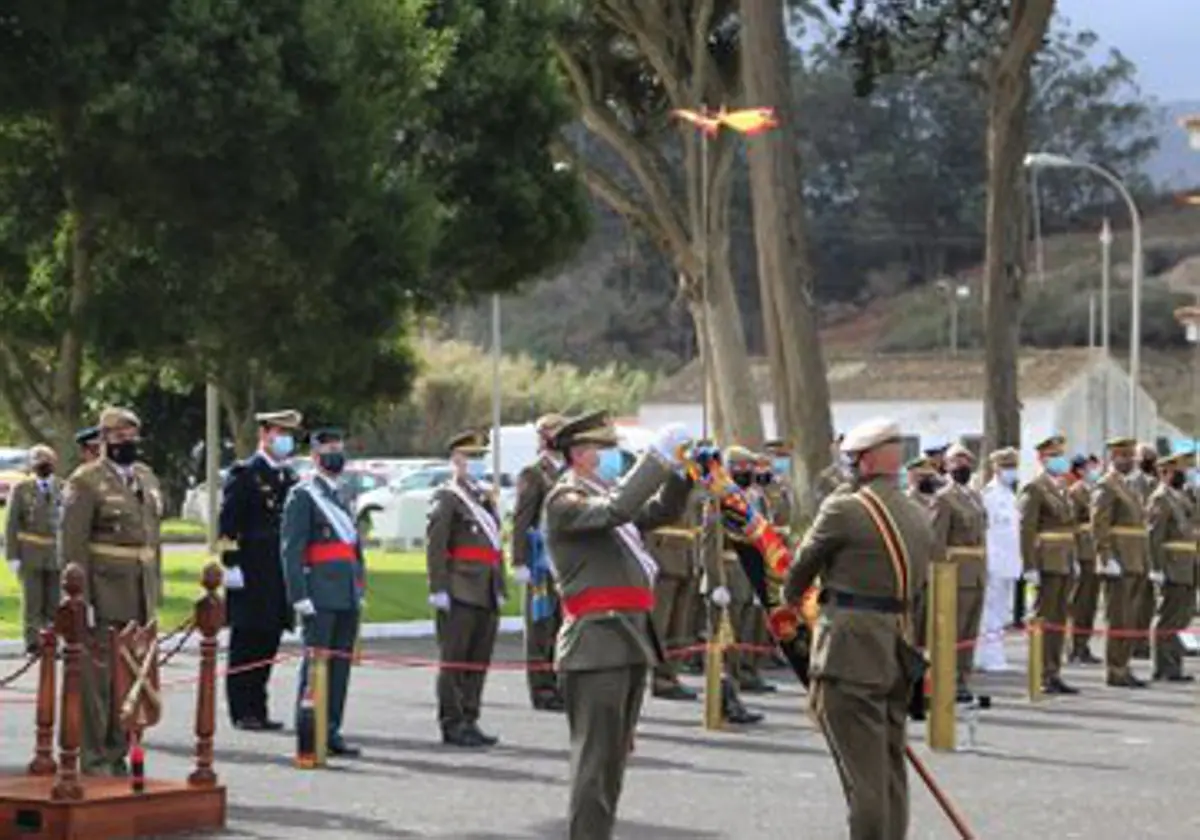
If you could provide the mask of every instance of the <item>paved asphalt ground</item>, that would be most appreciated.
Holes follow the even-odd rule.
[[[395,659],[433,655],[429,641],[387,643],[368,648],[367,657],[393,660],[363,665],[353,675],[346,733],[365,750],[364,758],[323,771],[295,771],[289,763],[294,739],[288,734],[244,734],[228,728],[221,700],[216,767],[229,791],[229,837],[328,840],[336,838],[444,838],[456,840],[528,840],[563,837],[567,769],[566,725],[562,716],[529,710],[520,672],[494,672],[487,683],[484,728],[501,735],[502,745],[487,753],[463,753],[438,744],[433,701],[433,670],[395,664]],[[1195,687],[1161,686],[1138,692],[1105,688],[1100,668],[1068,668],[1067,678],[1085,691],[1079,698],[1052,699],[1033,706],[1021,698],[1022,677],[992,678],[994,708],[980,716],[975,750],[933,755],[925,748],[923,727],[912,725],[913,742],[982,840],[1035,837],[1104,839],[1200,838],[1200,708]],[[701,704],[651,700],[646,708],[621,807],[618,836],[622,840],[737,840],[846,837],[841,791],[823,742],[803,713],[805,699],[799,685],[779,671],[780,692],[749,703],[767,714],[766,724],[745,730],[708,734],[700,728]],[[147,770],[151,776],[182,778],[190,766],[194,688],[189,685],[170,687],[166,718],[148,737]],[[27,759],[32,746],[32,705],[11,702],[33,690],[28,676],[11,692],[0,693],[0,763],[12,771]],[[956,834],[912,773],[912,840],[955,838]],[[272,686],[275,713],[283,717],[294,685],[294,667],[278,667]],[[163,683],[186,680],[195,673],[196,658],[182,654],[162,672]],[[501,640],[496,658],[511,661],[518,656],[515,638]],[[1010,642],[1010,657],[1020,667],[1023,657],[1020,641]]]

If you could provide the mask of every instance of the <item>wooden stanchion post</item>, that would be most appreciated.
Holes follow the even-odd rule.
[[[65,596],[56,613],[55,630],[64,640],[63,683],[61,697],[59,743],[60,750],[56,777],[51,793],[52,799],[58,801],[82,801],[84,793],[79,778],[82,725],[82,660],[87,633],[87,607],[82,598],[85,579],[83,570],[77,564],[69,564],[62,574],[62,586]]]
[[[930,644],[932,693],[926,739],[930,748],[939,751],[954,751],[956,747],[956,724],[955,715],[957,646],[957,598],[958,570],[955,561],[934,563],[930,594],[931,632],[929,636]]]
[[[213,740],[216,728],[216,697],[215,693],[217,646],[217,634],[224,623],[225,613],[224,604],[217,591],[223,581],[223,572],[220,564],[214,561],[208,563],[203,570],[201,583],[206,593],[194,605],[194,622],[202,637],[200,648],[200,664],[195,723],[195,768],[188,778],[189,785],[210,787],[216,785],[218,778],[213,768],[214,760]]]
[[[53,756],[53,740],[55,724],[56,683],[56,669],[57,637],[54,627],[46,627],[40,633],[40,655],[36,713],[36,738],[35,755],[28,768],[29,774],[37,776],[52,776],[58,768]]]
[[[1029,701],[1038,702],[1043,696],[1042,685],[1044,646],[1043,648],[1044,626],[1042,618],[1032,618],[1027,622],[1028,636],[1028,663],[1027,676]]]
[[[731,642],[732,634],[727,608],[721,606],[711,628],[709,639],[706,646],[705,676],[704,728],[709,731],[721,730],[724,726],[724,717],[722,684],[724,671],[725,648]]]
[[[329,695],[329,662],[327,650],[313,651],[311,661],[314,703],[314,737],[316,766],[321,767],[326,766],[328,751],[329,711],[328,705]]]

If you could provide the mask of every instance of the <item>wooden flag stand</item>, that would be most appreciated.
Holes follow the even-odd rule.
[[[137,793],[131,777],[85,776],[79,771],[82,724],[82,659],[91,654],[87,647],[87,607],[82,598],[84,576],[79,566],[71,565],[63,572],[64,599],[58,609],[54,628],[43,632],[36,710],[36,741],[34,757],[24,775],[0,776],[0,840],[112,840],[224,829],[226,821],[226,792],[212,769],[215,716],[216,636],[224,620],[224,604],[216,593],[223,577],[219,564],[210,563],[201,577],[205,595],[195,605],[195,624],[202,637],[196,720],[196,766],[186,781],[146,779]],[[141,627],[133,623],[111,636],[114,713],[138,745],[143,730],[157,722],[161,712],[154,624]],[[56,697],[56,653],[60,637],[63,643],[62,686]],[[59,754],[56,760],[53,753],[57,705]]]

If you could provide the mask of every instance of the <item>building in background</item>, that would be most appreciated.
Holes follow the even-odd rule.
[[[982,354],[906,353],[829,359],[827,366],[835,430],[844,431],[871,417],[883,415],[895,418],[907,432],[907,450],[914,455],[925,445],[960,440],[978,452],[983,432],[984,368]],[[1088,348],[1053,349],[1023,352],[1018,364],[1018,389],[1022,402],[1022,474],[1028,478],[1034,463],[1033,443],[1054,432],[1067,435],[1071,452],[1101,452],[1105,437],[1128,433],[1130,377],[1116,361]],[[693,363],[653,388],[639,412],[639,423],[652,428],[670,422],[683,422],[697,435],[702,430],[701,379],[698,364]],[[1159,416],[1157,403],[1143,388],[1138,389],[1139,440],[1163,441],[1184,437],[1182,432]],[[765,359],[752,361],[752,375],[767,437],[777,437],[769,373]],[[1108,420],[1103,416],[1107,390]]]

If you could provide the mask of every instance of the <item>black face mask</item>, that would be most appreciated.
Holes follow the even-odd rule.
[[[964,485],[968,483],[972,474],[970,467],[957,467],[949,472],[950,476],[957,484]]]
[[[130,440],[120,442],[107,444],[107,452],[108,458],[118,465],[125,466],[129,466],[138,460],[139,454],[139,445],[137,441]]]
[[[753,476],[748,473],[741,472],[733,474],[733,479],[738,486],[744,488],[749,488],[753,482]]]
[[[939,484],[936,478],[932,476],[927,476],[920,478],[917,484],[917,489],[919,493],[926,495],[931,495],[937,491]]]
[[[767,485],[771,483],[772,478],[770,474],[757,474],[755,477],[755,482],[760,485]]]
[[[1143,472],[1154,476],[1156,469],[1156,460],[1152,459],[1143,459],[1141,462],[1140,467]]]
[[[1187,476],[1181,472],[1174,472],[1170,478],[1169,483],[1172,488],[1177,490],[1182,489],[1186,484]]]
[[[342,452],[328,452],[318,454],[318,462],[321,468],[332,475],[337,475],[341,474],[345,466],[345,454]]]
[[[47,464],[39,464],[33,470],[36,476],[40,478],[48,478],[53,475],[54,471],[53,465]]]

